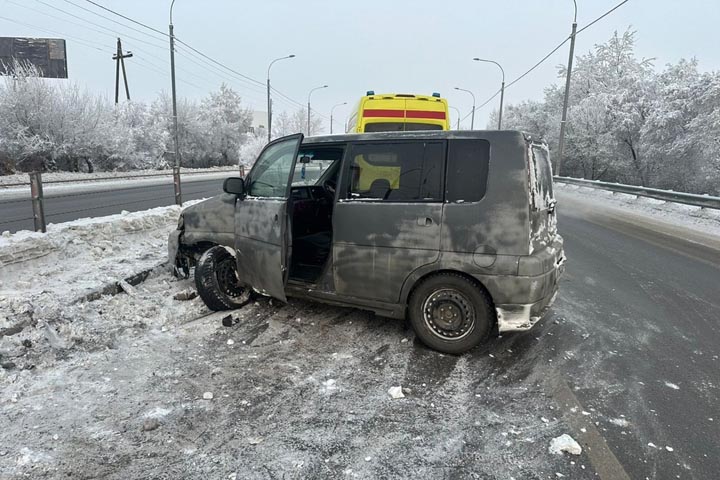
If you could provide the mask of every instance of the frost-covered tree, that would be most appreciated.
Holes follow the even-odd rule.
[[[296,133],[302,133],[308,136],[307,127],[307,109],[303,107],[289,114],[285,111],[281,112],[278,116],[273,119],[273,137],[275,138]],[[323,123],[321,118],[314,112],[311,112],[310,125],[311,131],[313,135],[319,135],[322,131]]]
[[[260,153],[267,143],[267,137],[264,131],[257,134],[247,134],[245,141],[241,146],[239,150],[239,164],[244,167],[247,172],[251,166],[252,166]]]
[[[171,102],[168,94],[162,93],[149,105],[142,102],[124,102],[115,106],[104,97],[82,90],[77,84],[43,79],[33,67],[19,64],[14,67],[16,78],[5,77],[0,85],[0,174],[33,170],[123,170],[143,168],[167,168],[173,161],[174,141]],[[251,113],[244,107],[238,94],[225,84],[198,103],[183,98],[178,100],[178,127],[183,166],[237,165],[240,147],[246,142],[251,123]]]
[[[717,193],[720,188],[720,108],[720,76],[718,72],[698,73],[696,60],[681,60],[657,73],[649,59],[638,59],[634,54],[635,32],[628,31],[621,35],[616,33],[609,41],[577,57],[571,83],[563,174],[567,175],[705,193]],[[557,146],[560,115],[565,84],[560,83],[546,88],[543,102],[525,102],[507,106],[504,115],[504,128],[517,128],[544,135],[553,150]],[[559,77],[564,80],[565,68],[560,66]],[[488,127],[494,128],[496,116]]]
[[[219,156],[217,163],[221,165],[237,165],[239,149],[246,138],[245,134],[250,131],[252,122],[252,113],[248,108],[243,108],[240,96],[234,90],[223,83],[218,92],[211,92],[209,96],[203,100],[200,106],[200,114],[201,128],[205,130],[207,142],[206,150]]]

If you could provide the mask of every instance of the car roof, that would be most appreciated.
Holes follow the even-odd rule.
[[[448,131],[429,130],[425,131],[393,132],[358,133],[350,134],[339,134],[305,137],[302,144],[314,144],[363,141],[364,142],[395,140],[429,140],[462,139],[513,140],[517,141],[518,137],[523,138],[528,138],[529,136],[517,130],[454,130]]]

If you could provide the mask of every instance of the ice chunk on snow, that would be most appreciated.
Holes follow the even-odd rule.
[[[629,422],[626,419],[622,418],[612,418],[614,419],[610,419],[610,423],[621,427],[625,427],[629,426]]]
[[[206,392],[204,393],[203,394],[203,399],[208,400],[212,400],[214,396],[212,392]]]
[[[560,455],[565,452],[575,455],[580,455],[582,452],[582,448],[569,434],[564,434],[558,437],[553,438],[550,444],[549,451],[551,453]]]
[[[673,383],[669,382],[666,381],[665,384],[666,387],[676,390],[679,390],[680,388],[679,386]]]
[[[396,399],[406,397],[403,393],[402,388],[401,386],[393,386],[388,390],[388,394],[389,394],[391,398]]]

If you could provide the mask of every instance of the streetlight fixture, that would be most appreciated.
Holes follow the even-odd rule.
[[[475,96],[473,92],[469,90],[457,87],[453,87],[456,89],[454,90],[462,91],[468,93],[472,96],[473,102],[472,107],[471,128],[471,130],[474,130],[474,121],[476,105],[476,100]]]
[[[172,17],[173,7],[176,0],[172,0],[170,8],[169,34],[170,48],[171,72],[172,105],[174,138],[174,161],[173,176],[175,201],[177,205],[182,205],[182,201],[180,177],[180,155],[177,111],[176,92],[175,63],[174,53],[175,51],[174,42],[175,38]]]
[[[272,65],[276,62],[281,60],[294,58],[295,57],[294,53],[283,57],[277,58],[270,63],[267,70],[267,109],[268,107],[267,118],[268,142],[270,142],[272,138],[272,105],[271,94],[270,71]]]
[[[328,85],[321,85],[323,86],[316,87],[310,90],[308,96],[307,111],[308,109],[307,118],[307,135],[310,136],[311,134],[310,130],[311,112],[311,104],[310,102],[312,93],[317,90],[321,89],[328,88]]]
[[[558,153],[557,157],[556,170],[555,174],[559,176],[561,175],[560,171],[561,167],[564,148],[564,138],[566,127],[567,111],[568,107],[571,76],[574,52],[574,48],[577,25],[577,4],[575,0],[573,0],[574,6],[574,18],[572,26],[570,47],[567,71],[562,114],[560,128]]]
[[[499,116],[498,125],[498,130],[502,130],[502,124],[503,102],[504,98],[505,76],[504,70],[499,63],[493,60],[477,58],[477,57],[472,60],[481,62],[492,63],[496,65],[500,68],[502,75],[501,93],[500,102]]]
[[[457,115],[457,124],[456,129],[459,130],[460,130],[460,112],[458,108],[453,106],[449,106],[449,108],[454,109]]]
[[[346,102],[342,102],[332,106],[330,113],[330,134],[334,133],[333,132],[333,113],[335,108],[339,106],[345,105],[348,103]]]

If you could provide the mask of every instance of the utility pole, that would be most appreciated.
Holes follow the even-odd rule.
[[[503,103],[504,99],[505,79],[505,75],[503,67],[497,62],[493,60],[477,58],[477,57],[472,59],[475,61],[490,63],[495,64],[501,71],[502,77],[501,90],[498,125],[498,130],[502,130],[502,123]]]
[[[314,91],[328,87],[328,85],[324,85],[311,89],[308,95],[307,108],[307,135],[310,136],[311,134],[310,130],[311,126],[311,96]]]
[[[467,89],[460,88],[455,86],[455,90],[462,91],[470,94],[473,100],[472,109],[471,126],[471,130],[474,130],[474,123],[476,104],[476,98],[473,92]]]
[[[122,49],[121,40],[119,37],[117,40],[117,49],[116,54],[112,57],[116,62],[116,74],[115,97],[115,104],[118,104],[119,98],[119,81],[120,69],[122,68],[123,77],[127,100],[129,101],[130,97],[127,77],[125,68],[124,59],[126,58],[130,58],[133,56],[132,52],[127,52],[127,54],[123,54]]]
[[[170,46],[171,74],[172,104],[174,143],[174,166],[173,170],[175,202],[178,205],[182,205],[182,200],[180,176],[181,155],[179,145],[178,120],[177,113],[176,90],[175,65],[174,29],[172,19],[172,9],[176,0],[172,0],[170,11],[169,36]]]
[[[564,139],[566,127],[567,114],[572,68],[574,52],[574,48],[577,26],[577,5],[575,0],[573,0],[574,6],[574,18],[572,26],[570,47],[567,71],[562,115],[560,128],[558,152],[555,175],[560,176],[564,149]]]
[[[272,141],[272,103],[271,94],[270,71],[272,65],[276,62],[281,60],[294,58],[295,57],[294,53],[286,56],[278,58],[272,61],[269,65],[267,71],[267,118],[268,142]]]
[[[451,106],[448,108],[454,109],[457,115],[457,123],[456,130],[460,130],[460,112],[458,108],[456,107]]]
[[[339,106],[346,105],[347,103],[348,102],[343,102],[335,105],[331,108],[330,115],[330,134],[334,133],[333,132],[333,118],[334,109]]]

